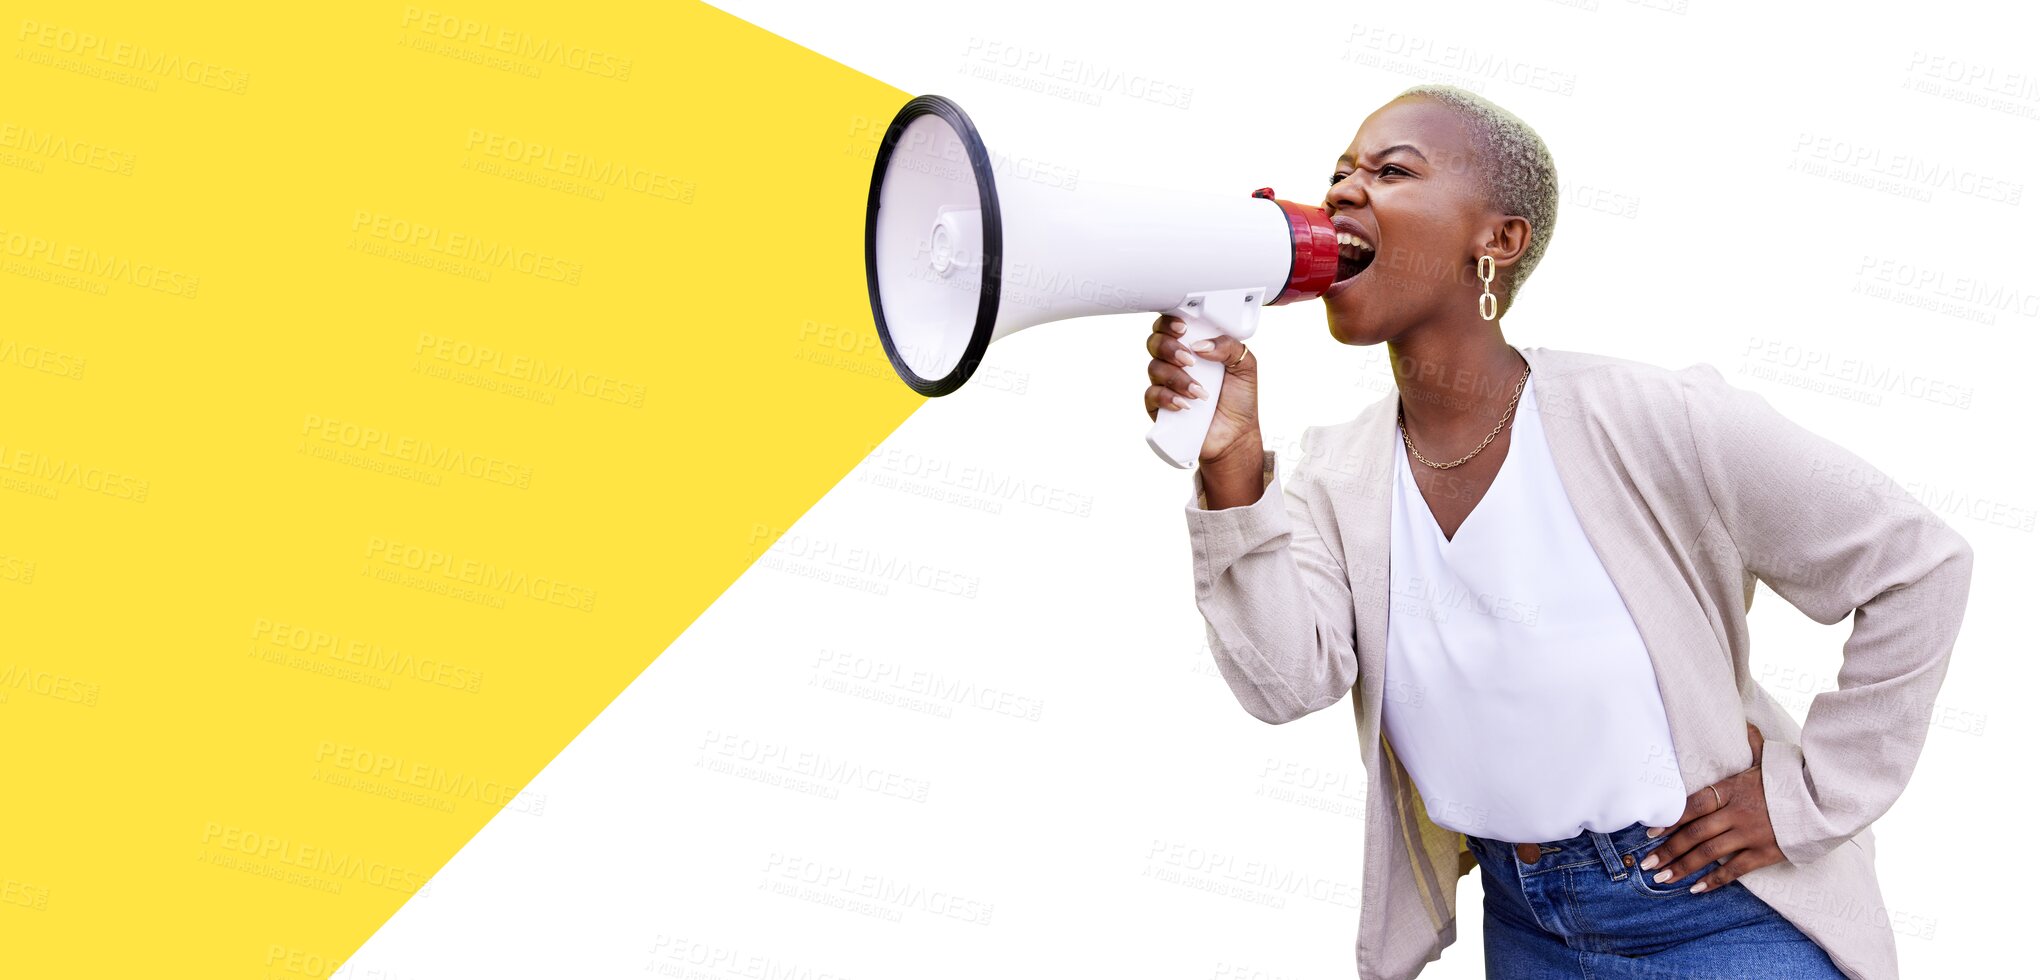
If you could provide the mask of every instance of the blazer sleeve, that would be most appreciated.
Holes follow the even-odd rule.
[[[1193,473],[1194,499],[1185,507],[1192,548],[1195,601],[1206,622],[1208,639],[1219,672],[1244,710],[1270,725],[1288,722],[1339,702],[1359,677],[1353,600],[1343,563],[1326,541],[1331,517],[1321,498],[1285,487],[1276,469],[1276,452],[1264,449],[1263,495],[1253,504],[1215,510],[1205,509],[1201,469]],[[1309,478],[1300,467],[1293,475],[1302,483]],[[1309,456],[1307,431],[1304,454]]]
[[[1746,570],[1806,615],[1829,626],[1854,613],[1835,690],[1818,694],[1809,707],[1799,746],[1768,738],[1761,752],[1767,805],[1778,844],[1787,859],[1796,864],[1817,860],[1888,811],[1908,781],[1923,748],[1931,715],[1965,611],[1974,557],[1969,542],[1891,479],[1853,452],[1792,422],[1755,392],[1729,385],[1717,369],[1704,363],[1681,373],[1687,414],[1707,493]]]

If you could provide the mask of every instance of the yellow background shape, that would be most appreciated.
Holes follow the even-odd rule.
[[[0,664],[0,976],[97,976],[128,968],[207,977],[328,975],[489,819],[543,819],[544,800],[521,788],[795,519],[922,401],[894,377],[871,327],[861,268],[863,204],[876,142],[906,94],[705,6],[509,4],[192,10],[175,4],[31,2],[6,23],[0,99],[0,614],[8,626]]]

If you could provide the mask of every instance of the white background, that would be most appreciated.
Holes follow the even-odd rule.
[[[1143,446],[1147,316],[1052,323],[1001,341],[972,385],[923,407],[803,519],[526,789],[545,809],[500,814],[339,973],[348,977],[1352,977],[1365,784],[1349,702],[1278,728],[1246,716],[1214,671],[1191,593],[1184,509],[1191,481]],[[2033,639],[2012,605],[2035,579],[2032,411],[2040,290],[2034,279],[2040,101],[2030,16],[2012,4],[1732,4],[1703,0],[1127,7],[1040,0],[1023,5],[728,1],[717,6],[905,91],[957,98],[996,152],[1072,178],[1231,194],[1270,184],[1284,197],[1313,202],[1362,118],[1409,84],[1438,79],[1478,90],[1530,121],[1554,150],[1566,197],[1551,249],[1504,326],[1512,344],[1601,352],[1677,368],[1703,361],[1884,470],[1968,537],[1979,555],[1968,615],[1924,756],[1905,796],[1878,824],[1880,876],[1908,976],[2000,975],[2027,938],[2021,829],[2031,811]],[[1285,468],[1302,427],[1346,420],[1391,390],[1383,349],[1338,346],[1309,302],[1267,311],[1257,338],[1265,429]],[[1824,629],[1763,590],[1752,614],[1757,677],[1798,713],[1833,681],[1848,623]],[[1478,875],[1459,889],[1460,939],[1425,976],[1481,976]],[[1904,372],[1917,394],[1856,380],[1862,370]]]

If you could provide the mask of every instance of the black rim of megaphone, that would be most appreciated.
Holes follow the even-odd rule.
[[[899,376],[916,391],[930,398],[947,394],[962,386],[973,374],[990,343],[999,307],[1002,231],[998,200],[989,153],[971,120],[956,102],[938,95],[922,95],[911,100],[898,112],[881,141],[876,157],[867,208],[865,247],[868,290],[875,324],[889,358]],[[887,326],[880,298],[875,237],[882,186],[894,148],[907,126],[917,117],[933,114],[947,122],[963,142],[978,187],[983,241],[980,298],[974,329],[961,360],[947,376],[934,380],[923,378],[908,364],[896,347]]]

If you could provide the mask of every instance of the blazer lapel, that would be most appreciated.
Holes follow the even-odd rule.
[[[1355,634],[1362,677],[1355,701],[1364,758],[1372,765],[1378,758],[1388,624],[1390,536],[1392,513],[1396,392],[1392,392],[1362,413],[1356,424],[1357,451],[1351,454],[1356,470],[1349,476],[1333,477],[1338,492],[1333,495],[1341,514],[1340,526],[1354,528],[1352,538],[1346,542],[1355,611]]]

